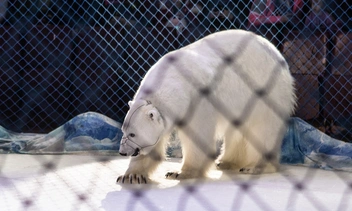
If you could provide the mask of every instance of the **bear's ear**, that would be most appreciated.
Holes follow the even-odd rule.
[[[133,101],[129,101],[128,104],[130,108],[133,103]]]
[[[149,110],[147,113],[149,119],[153,121],[157,120],[159,123],[160,119],[160,114],[156,108],[152,108],[154,109]]]

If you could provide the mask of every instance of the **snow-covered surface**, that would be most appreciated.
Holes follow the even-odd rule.
[[[164,162],[153,176],[155,183],[150,185],[138,185],[121,187],[115,183],[117,176],[124,173],[129,163],[128,159],[117,156],[65,155],[36,155],[0,154],[0,210],[139,210],[275,210],[352,210],[352,174],[347,172],[331,171],[295,166],[282,166],[281,172],[273,174],[259,175],[246,175],[230,174],[215,170],[210,171],[210,179],[200,181],[190,180],[182,182],[164,179],[164,175],[167,171],[179,169],[181,160],[176,158]]]

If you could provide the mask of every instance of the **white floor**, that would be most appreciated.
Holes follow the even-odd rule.
[[[210,172],[210,179],[202,181],[191,180],[182,182],[164,179],[164,174],[169,170],[178,169],[180,165],[180,159],[174,159],[163,163],[154,175],[155,184],[149,185],[139,185],[123,187],[115,183],[117,176],[123,174],[128,164],[128,159],[110,156],[74,155],[36,155],[0,154],[0,210],[121,210],[222,210],[343,210],[352,210],[352,173],[327,171],[295,166],[283,166],[280,173],[270,174],[257,176],[229,174],[214,170]]]

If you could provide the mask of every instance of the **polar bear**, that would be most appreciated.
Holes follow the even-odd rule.
[[[278,168],[281,142],[286,129],[287,121],[294,109],[296,98],[294,92],[294,81],[289,71],[289,67],[280,52],[267,40],[250,32],[242,30],[229,30],[212,34],[187,46],[169,53],[164,56],[150,68],[141,83],[132,101],[129,102],[129,110],[124,120],[122,128],[123,135],[119,151],[121,155],[131,156],[130,164],[125,174],[117,178],[117,183],[147,183],[151,174],[165,158],[165,150],[167,141],[172,131],[177,130],[181,143],[183,156],[182,169],[178,172],[168,172],[165,177],[175,179],[200,178],[206,176],[207,171],[215,159],[218,168],[245,173],[254,174],[275,172]],[[220,156],[217,157],[216,142],[219,138],[223,140],[223,145]]]

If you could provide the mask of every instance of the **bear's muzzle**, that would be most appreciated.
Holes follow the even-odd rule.
[[[132,141],[125,137],[124,136],[121,140],[120,145],[119,154],[123,156],[136,156],[140,154],[140,150],[139,146]]]
[[[139,148],[136,148],[135,151],[131,156],[135,156],[139,155],[140,151]],[[119,152],[119,154],[123,156],[127,156],[127,153],[123,153]]]

